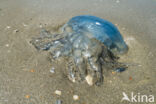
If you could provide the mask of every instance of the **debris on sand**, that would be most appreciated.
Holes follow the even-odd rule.
[[[12,32],[15,33],[20,32],[18,31],[20,30],[16,29]]]
[[[92,77],[89,75],[87,75],[86,78],[85,78],[88,84],[88,85],[92,86],[93,84],[93,77]]]
[[[30,98],[30,95],[25,95],[25,98],[28,98],[26,99]]]
[[[10,29],[11,27],[12,26],[7,26],[6,29]]]
[[[9,44],[4,45],[7,47],[9,47]]]
[[[51,73],[55,73],[55,68],[53,66],[50,70]]]
[[[73,100],[76,100],[74,101],[79,100],[79,96],[77,95],[73,95]]]
[[[29,26],[27,24],[23,23],[23,26],[25,27]]]
[[[61,96],[62,92],[60,90],[56,90],[55,93],[57,95]]]
[[[112,72],[113,75],[117,73],[113,71]]]
[[[55,104],[62,104],[62,101],[58,99],[58,101],[57,99]]]
[[[36,71],[33,69],[31,69],[30,72],[32,72],[32,73]]]
[[[132,80],[132,77],[130,75],[129,80]]]

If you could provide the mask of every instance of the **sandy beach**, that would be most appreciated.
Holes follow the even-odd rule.
[[[156,0],[0,0],[0,104],[56,104],[56,100],[61,100],[62,104],[132,104],[137,102],[121,101],[123,97],[123,91],[130,97],[132,92],[136,95],[152,95],[156,97],[156,47],[155,49],[156,41]],[[79,84],[70,82],[64,73],[65,63],[63,59],[53,65],[48,59],[48,52],[38,51],[29,43],[31,39],[39,34],[42,27],[49,31],[58,26],[67,22],[71,17],[85,14],[94,15],[110,21],[117,26],[129,47],[128,53],[120,57],[120,61],[131,64],[127,70],[121,73],[112,73],[109,71],[104,74],[104,83],[100,86],[90,86],[86,83]],[[143,101],[136,104],[155,104],[156,101],[152,103]],[[73,95],[79,95],[79,100],[73,100]],[[51,73],[50,70],[52,66],[55,68],[55,73]],[[54,94],[56,90],[61,91],[61,95]]]

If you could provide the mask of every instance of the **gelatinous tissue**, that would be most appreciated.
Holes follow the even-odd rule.
[[[62,57],[68,58],[67,66],[66,69],[68,78],[73,82],[81,82],[86,80],[90,86],[94,84],[99,85],[103,82],[103,70],[113,69],[119,72],[124,70],[128,67],[127,66],[117,61],[117,55],[126,53],[128,51],[128,47],[124,41],[122,36],[115,25],[114,25],[110,22],[100,18],[94,16],[84,15],[80,15],[82,16],[77,16],[72,18],[65,24],[61,27],[61,33],[51,33],[47,31],[44,29],[42,30],[39,37],[31,39],[31,43],[39,50],[45,50],[50,52],[53,60],[54,61]]]

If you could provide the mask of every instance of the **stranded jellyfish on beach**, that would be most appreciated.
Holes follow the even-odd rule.
[[[103,70],[112,69],[117,71],[120,72],[126,69],[127,66],[117,61],[117,55],[126,53],[128,50],[128,48],[126,44],[123,39],[123,38],[118,30],[112,23],[100,18],[93,16],[85,15],[81,15],[83,16],[77,16],[72,18],[65,24],[61,27],[61,32],[59,33],[51,33],[45,30],[41,30],[40,37],[32,39],[31,43],[39,50],[45,50],[50,52],[52,57],[53,62],[61,57],[68,59],[67,65],[66,69],[68,78],[73,82],[81,82],[86,80],[87,80],[87,82],[89,77],[92,81],[87,83],[91,85],[93,84],[100,85],[103,81]]]

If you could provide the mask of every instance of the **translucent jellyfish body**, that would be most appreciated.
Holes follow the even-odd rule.
[[[123,38],[118,30],[115,25],[114,25],[110,22],[95,16],[83,15],[82,16],[78,16],[74,17],[68,21],[67,25],[72,28],[72,30],[77,32],[80,31],[84,31],[88,32],[94,37],[98,40],[105,44],[109,50],[113,52],[115,54],[122,54],[127,52],[128,48],[126,44],[123,39]]]
[[[62,33],[54,33],[52,34],[45,30],[41,31],[40,37],[36,38],[35,38],[30,42],[39,50],[45,50],[50,52],[52,57],[51,57],[53,62],[61,57],[65,58],[67,60],[66,69],[65,67],[67,74],[68,78],[73,82],[80,82],[85,80],[88,81],[88,84],[95,84],[100,85],[103,80],[103,70],[110,69],[120,71],[120,69],[126,69],[126,67],[124,64],[117,62],[117,60],[113,52],[117,52],[122,53],[127,51],[127,47],[122,37],[117,29],[114,25],[107,21],[106,21],[94,16],[78,16],[71,19],[62,27],[60,28],[63,30]]]

